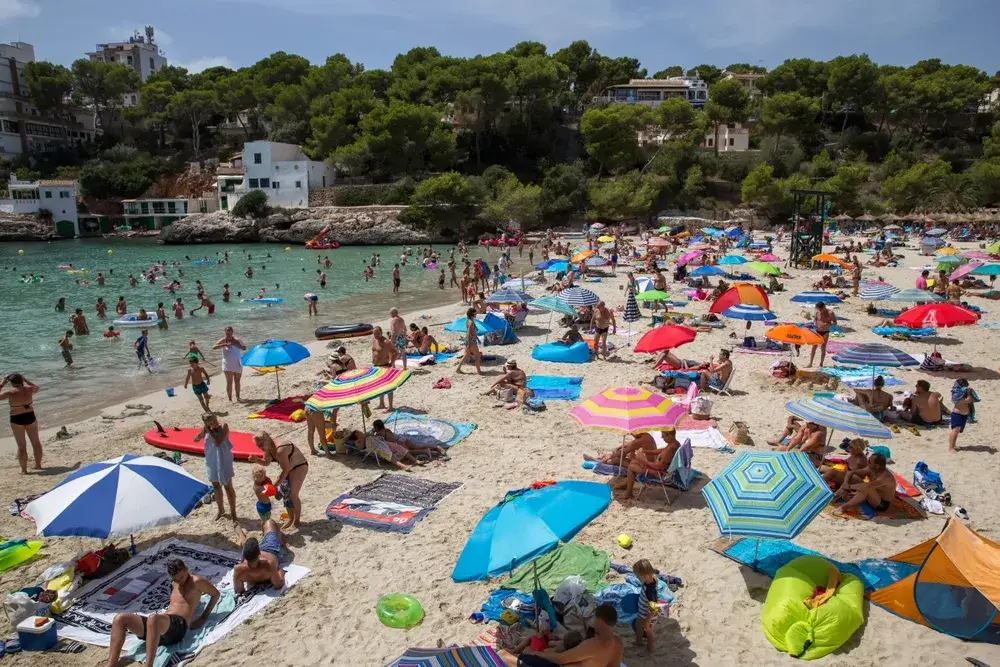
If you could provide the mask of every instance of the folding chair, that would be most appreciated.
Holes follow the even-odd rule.
[[[724,385],[722,388],[713,387],[711,383],[706,384],[709,389],[719,395],[728,396],[732,397],[731,386],[735,372],[735,367],[731,372]]]
[[[379,440],[373,436],[366,436],[364,447],[359,447],[350,441],[345,442],[348,453],[359,454],[362,456],[362,462],[366,461],[370,457],[374,459],[378,468],[381,468],[381,458],[379,455],[379,447],[377,442],[372,442]]]
[[[643,473],[637,476],[636,481],[642,485],[637,498],[641,498],[647,486],[658,485],[663,492],[667,506],[671,505],[672,501],[666,488],[671,487],[683,492],[688,490],[691,484],[700,474],[691,467],[693,452],[690,439],[686,439],[674,456],[667,470],[663,472],[648,469]]]

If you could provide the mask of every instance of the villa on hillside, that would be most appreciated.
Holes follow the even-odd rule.
[[[268,194],[269,205],[289,208],[306,208],[309,204],[309,189],[334,186],[335,171],[332,165],[309,159],[298,145],[265,141],[245,142],[242,155],[233,159],[229,166],[220,166],[217,172],[217,186],[219,209],[231,210],[238,201],[250,191],[261,190]]]
[[[77,182],[70,180],[56,180],[20,181],[13,174],[8,184],[8,198],[0,200],[0,212],[17,215],[50,215],[57,234],[67,238],[72,238],[80,235],[79,218],[77,204]]]
[[[738,81],[747,92],[754,98],[763,96],[763,93],[758,86],[765,77],[766,79],[766,74],[755,73],[751,72],[731,72],[727,70],[723,72],[723,78],[725,79]]]
[[[718,138],[719,144],[718,153],[744,152],[749,150],[749,129],[741,123],[731,123],[729,124],[720,124],[718,128]],[[650,126],[638,132],[638,140],[641,145],[650,146],[657,146],[672,138],[663,129],[657,126]],[[699,144],[699,148],[715,150],[716,133],[710,130]]]
[[[667,99],[675,97],[687,100],[693,107],[702,107],[708,101],[708,85],[704,80],[693,76],[682,76],[663,79],[631,79],[629,83],[607,87],[600,96],[593,97],[592,103],[597,105],[614,103],[641,104],[654,108]]]

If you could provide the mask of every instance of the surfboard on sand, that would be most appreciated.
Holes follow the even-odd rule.
[[[171,428],[149,430],[144,435],[144,439],[148,444],[159,448],[193,455],[204,456],[204,439],[195,443],[194,438],[200,432],[201,428]],[[251,455],[263,458],[263,452],[254,444],[253,434],[244,432],[230,431],[229,440],[232,446],[232,453],[235,460],[247,460]]]

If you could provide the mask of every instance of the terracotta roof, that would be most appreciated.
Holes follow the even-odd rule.
[[[242,176],[244,174],[244,170],[240,167],[233,167],[221,166],[217,168],[217,175],[229,176],[230,175],[238,175]]]
[[[64,180],[54,179],[50,180],[46,179],[39,180],[40,185],[47,186],[59,186],[63,187],[74,186],[76,185],[76,181],[72,180]]]
[[[739,79],[761,79],[766,77],[768,75],[759,73],[749,72],[731,72],[727,70],[725,73],[726,74],[733,77]]]

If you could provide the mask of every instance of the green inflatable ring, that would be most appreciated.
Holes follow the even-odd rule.
[[[424,613],[420,603],[412,596],[400,593],[385,595],[376,603],[376,612],[379,619],[386,626],[399,629],[410,629],[422,621]]]

